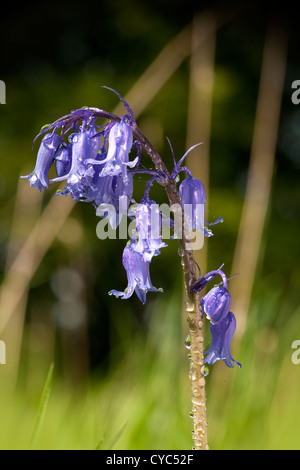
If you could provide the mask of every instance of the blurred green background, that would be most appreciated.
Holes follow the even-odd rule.
[[[6,84],[6,104],[0,106],[0,251],[1,269],[0,338],[6,345],[6,364],[0,364],[0,449],[89,449],[192,449],[192,427],[187,352],[184,346],[186,327],[182,306],[182,277],[176,242],[172,240],[151,265],[152,284],[165,290],[163,294],[150,294],[144,307],[135,296],[125,302],[106,295],[111,288],[124,290],[127,279],[121,260],[125,240],[99,240],[96,235],[97,218],[93,206],[78,202],[74,207],[67,198],[55,197],[56,185],[41,194],[18,177],[33,170],[38,145],[32,151],[32,141],[42,126],[81,106],[94,106],[113,112],[118,104],[118,98],[100,86],[104,84],[133,99],[130,103],[137,115],[138,125],[164,158],[167,167],[172,170],[172,156],[165,136],[170,137],[177,159],[194,143],[205,140],[190,163],[209,186],[206,218],[211,221],[222,215],[225,222],[214,227],[214,237],[205,241],[201,267],[209,271],[225,263],[224,271],[230,276],[238,265],[240,274],[229,283],[238,309],[234,310],[240,330],[233,340],[232,353],[243,369],[227,369],[223,363],[213,365],[207,377],[208,432],[210,449],[300,449],[298,426],[300,418],[300,365],[292,363],[292,342],[300,338],[299,269],[300,159],[300,108],[291,102],[292,82],[300,78],[298,23],[286,6],[268,11],[254,3],[157,1],[145,2],[115,0],[108,2],[43,4],[35,2],[2,6],[0,77]],[[48,370],[55,363],[49,399],[35,439],[31,439]],[[244,207],[257,214],[251,225],[241,224]],[[135,178],[135,199],[143,194],[146,178]],[[154,187],[150,195],[160,203],[167,202],[161,188]],[[278,120],[268,124],[274,103],[281,105]],[[239,251],[240,241],[248,241],[250,248]],[[264,143],[274,140],[274,149],[264,148]],[[209,346],[210,334],[206,325],[205,345]],[[150,166],[149,158],[143,154],[143,164]],[[261,92],[262,75],[268,78]]]

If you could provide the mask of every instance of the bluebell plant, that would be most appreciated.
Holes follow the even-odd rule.
[[[212,342],[209,350],[203,354],[207,354],[203,363],[213,364],[218,360],[223,360],[228,367],[233,367],[234,363],[240,367],[242,365],[231,357],[230,346],[231,340],[236,328],[236,320],[234,314],[230,311],[231,305],[231,296],[228,290],[228,279],[224,272],[220,268],[206,274],[195,283],[190,289],[194,292],[199,292],[217,275],[221,276],[223,286],[218,285],[214,286],[207,294],[203,296],[200,302],[200,308],[202,319],[205,314],[210,323],[210,329],[212,336]]]
[[[42,136],[34,170],[30,174],[20,177],[29,179],[30,187],[37,187],[39,191],[48,188],[48,184],[64,181],[66,186],[56,194],[72,197],[74,201],[89,202],[95,207],[97,216],[108,219],[113,229],[119,225],[121,218],[125,213],[135,221],[135,231],[125,247],[122,256],[123,265],[126,271],[128,284],[124,291],[113,289],[108,294],[127,300],[135,292],[142,303],[146,302],[147,292],[162,292],[162,288],[153,287],[150,277],[150,263],[167,244],[162,240],[161,225],[165,219],[157,203],[151,199],[149,193],[154,182],[164,186],[170,204],[178,204],[183,210],[182,226],[187,227],[189,232],[198,231],[208,238],[213,235],[208,226],[220,222],[221,218],[210,224],[205,221],[206,192],[203,183],[192,175],[191,171],[183,164],[186,157],[198,144],[192,147],[176,162],[172,147],[169,140],[175,168],[170,173],[158,153],[137,126],[132,109],[120,94],[108,88],[119,96],[127,112],[121,117],[94,107],[85,107],[72,111],[68,114],[43,127],[34,140]],[[242,366],[231,357],[230,344],[236,325],[236,319],[231,310],[231,297],[228,291],[228,279],[221,268],[201,276],[200,267],[198,279],[195,270],[195,263],[192,251],[187,246],[185,229],[179,241],[185,280],[188,319],[192,339],[191,370],[201,370],[201,377],[197,383],[192,385],[192,396],[194,420],[194,448],[206,448],[207,443],[203,435],[205,427],[205,396],[198,391],[200,382],[204,380],[202,368],[203,361],[199,361],[199,342],[203,333],[201,325],[204,315],[210,322],[212,340],[210,348],[205,353],[204,363],[211,364],[221,359],[230,368],[235,364]],[[144,195],[134,211],[128,211],[130,203],[137,203],[133,198],[135,175],[142,173],[148,176]],[[141,163],[142,148],[146,151],[154,163],[155,169],[145,168]],[[216,285],[201,298],[200,293],[217,275],[222,277],[222,285]],[[186,178],[178,185],[180,172],[186,173]],[[55,169],[56,175],[49,180],[50,167]],[[172,238],[178,238],[175,232]],[[105,118],[105,123],[99,124]]]

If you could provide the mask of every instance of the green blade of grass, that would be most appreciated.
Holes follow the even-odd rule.
[[[111,450],[118,440],[123,432],[127,424],[127,420],[122,426],[113,436],[105,448],[107,450]],[[102,437],[99,442],[96,448],[96,450],[101,450],[102,448],[102,444],[104,443],[105,439],[106,438]]]
[[[37,415],[34,426],[30,442],[30,448],[32,448],[35,442],[43,421],[47,407],[50,395],[53,373],[54,366],[53,362],[50,366],[46,379],[42,393],[38,409]]]

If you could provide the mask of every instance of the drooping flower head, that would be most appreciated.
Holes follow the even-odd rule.
[[[128,180],[128,167],[132,168],[135,167],[139,160],[137,156],[133,161],[129,161],[129,156],[133,143],[133,134],[130,125],[123,118],[120,123],[114,124],[109,133],[109,145],[106,159],[102,162],[104,166],[99,176],[112,176],[122,174],[124,184],[126,184]]]
[[[231,297],[228,291],[228,281],[227,277],[220,267],[218,270],[211,271],[198,280],[191,288],[192,292],[199,292],[213,279],[218,275],[222,278],[223,285],[214,286],[200,301],[200,308],[202,312],[202,316],[205,314],[212,324],[217,323],[223,319],[228,313],[230,309],[231,303]]]
[[[215,324],[210,324],[210,329],[212,337],[211,345],[208,351],[204,352],[206,356],[203,363],[212,364],[219,360],[223,360],[226,365],[231,368],[236,364],[241,368],[241,364],[233,359],[230,349],[231,341],[236,328],[236,320],[234,315],[230,310],[222,320]]]
[[[135,291],[142,303],[146,303],[146,295],[148,291],[158,292],[162,292],[162,289],[154,288],[151,282],[149,269],[150,265],[150,261],[145,261],[143,256],[141,253],[134,251],[131,240],[124,249],[122,258],[124,267],[126,271],[128,282],[127,288],[123,292],[115,290],[109,291],[110,295],[114,295],[123,299],[128,299]]]
[[[70,142],[69,148],[71,153],[71,164],[69,172],[59,177],[55,178],[50,181],[51,183],[64,180],[68,180],[64,190],[61,194],[66,195],[70,194],[75,201],[91,199],[91,192],[94,193],[96,188],[93,188],[93,179],[95,171],[91,164],[86,164],[86,160],[89,156],[95,160],[100,149],[100,136],[95,138],[96,132],[93,127],[86,130],[71,134],[69,138]]]
[[[124,213],[128,216],[128,209],[133,193],[133,176],[136,171],[151,174],[152,180],[165,181],[167,177],[162,171],[144,169],[138,170],[142,146],[138,140],[133,141],[134,114],[127,102],[113,89],[126,108],[127,113],[121,118],[98,108],[88,107],[77,109],[48,125],[44,126],[34,140],[43,135],[42,141],[38,154],[35,169],[31,174],[26,176],[30,181],[31,186],[37,186],[40,191],[48,186],[48,175],[50,167],[54,163],[57,176],[51,179],[50,183],[65,181],[65,187],[56,193],[60,195],[69,195],[76,201],[92,202],[96,209],[97,215],[108,219],[112,228],[116,229]],[[124,293],[111,291],[117,295],[127,298],[135,291],[143,303],[146,298],[146,291],[162,291],[152,286],[149,273],[149,264],[153,256],[159,255],[159,249],[167,245],[161,241],[160,230],[161,219],[159,218],[156,226],[151,225],[150,218],[154,214],[150,209],[151,203],[146,200],[140,206],[135,215],[138,237],[138,242],[132,240],[123,251],[123,264],[126,270],[128,278],[128,286]],[[110,121],[105,125],[98,125],[97,118],[105,118]],[[134,147],[137,155],[130,161],[130,153]],[[158,228],[158,234],[153,236],[153,228],[155,235]],[[145,189],[149,190],[149,183]]]
[[[30,174],[25,176],[21,176],[21,178],[28,178],[30,183],[30,187],[38,187],[39,191],[41,191],[48,188],[48,176],[50,168],[54,161],[56,152],[63,142],[61,138],[55,133],[47,133],[43,138],[37,155],[36,164],[34,170]]]
[[[223,264],[219,269],[209,272],[199,279],[191,288],[191,292],[199,293],[211,281],[218,275],[221,276],[223,285],[216,285],[200,300],[200,309],[203,317],[204,313],[210,322],[210,329],[212,336],[212,342],[210,348],[206,353],[205,363],[212,364],[218,360],[223,360],[228,367],[233,367],[233,362],[241,367],[241,364],[233,360],[230,351],[230,346],[231,340],[236,328],[236,320],[234,314],[230,311],[231,305],[231,296],[228,290],[228,278],[222,270]]]
[[[106,177],[122,176],[122,185],[129,187],[122,192],[131,193],[132,177],[128,172],[129,168],[137,167],[140,159],[140,147],[133,142],[133,134],[131,126],[135,124],[133,112],[130,107],[118,93],[111,89],[117,94],[125,106],[128,113],[121,118],[98,108],[84,107],[73,111],[69,114],[58,119],[51,124],[44,126],[34,140],[44,134],[37,158],[36,166],[33,172],[26,176],[30,182],[31,186],[37,186],[40,191],[48,186],[48,174],[50,167],[54,161],[57,175],[49,183],[66,181],[66,187],[56,193],[60,195],[69,195],[76,201],[92,202],[101,199],[107,185]],[[129,154],[133,146],[137,147],[138,153],[134,161],[129,161]],[[96,122],[98,118],[107,118],[112,120],[108,124],[100,126]],[[56,133],[61,130],[60,136]]]
[[[199,180],[190,176],[184,180],[182,182],[179,187],[179,194],[184,211],[185,219],[187,223],[190,230],[198,230],[203,233],[207,234],[204,227],[205,204],[206,200],[206,192],[203,183]]]
[[[187,178],[180,183],[179,188],[179,194],[184,212],[185,221],[190,231],[197,230],[207,237],[211,237],[213,234],[210,230],[205,227],[205,225],[214,225],[224,220],[219,217],[214,223],[209,223],[205,221],[205,214],[206,192],[204,185],[199,179],[193,177],[192,172],[185,166],[181,166],[187,155],[196,147],[200,145],[200,143],[189,148],[185,154],[181,158],[178,162],[176,162],[173,150],[170,144],[174,162],[174,168],[171,174],[171,178],[175,181],[179,178],[178,176],[180,172],[184,172],[187,174]]]

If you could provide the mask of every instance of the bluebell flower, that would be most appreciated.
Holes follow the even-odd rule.
[[[38,187],[39,191],[41,191],[48,188],[48,176],[50,168],[54,161],[56,152],[62,143],[61,138],[55,133],[47,133],[43,138],[37,154],[36,164],[34,170],[30,174],[25,176],[21,176],[21,178],[28,178],[30,183],[30,187]]]
[[[158,205],[149,199],[137,206],[135,217],[136,223],[136,231],[138,238],[137,242],[132,245],[132,249],[136,252],[142,254],[144,261],[151,261],[152,257],[160,254],[160,249],[168,245],[161,240],[161,213]]]
[[[60,146],[60,148],[56,151],[55,156],[55,163],[56,173],[58,177],[64,176],[68,174],[71,168],[71,147],[64,144]]]
[[[181,182],[179,189],[179,194],[184,211],[184,216],[190,230],[198,230],[206,235],[208,234],[204,227],[204,217],[205,211],[206,193],[205,188],[202,182],[199,180],[190,176]]]
[[[100,177],[99,183],[99,191],[95,199],[94,205],[97,206],[96,215],[102,217],[107,217],[112,228],[115,230],[118,226],[121,220],[122,216],[127,214],[133,191],[133,175],[128,174],[127,184],[125,184],[121,174],[119,175]]]
[[[123,174],[122,175],[125,186],[128,181],[128,167],[132,168],[136,166],[140,157],[136,157],[133,161],[129,161],[129,156],[133,143],[133,133],[130,125],[126,123],[125,119],[122,119],[120,123],[115,123],[111,128],[109,134],[109,141],[107,155],[105,159],[101,163],[104,165],[100,173],[101,177]],[[96,163],[91,159],[87,159],[85,163]]]
[[[212,323],[216,323],[222,320],[228,313],[230,309],[231,303],[231,296],[228,290],[228,281],[227,277],[220,267],[219,269],[210,272],[205,275],[191,287],[191,292],[199,292],[217,275],[221,276],[222,280],[223,286],[215,286],[201,299],[200,304],[200,308],[202,312],[202,316],[205,314]]]
[[[174,153],[170,141],[169,144],[172,152],[174,164],[174,168],[171,174],[171,179],[177,182],[179,172],[185,172],[188,177],[184,180],[183,180],[179,186],[179,194],[184,211],[185,221],[187,224],[190,231],[197,230],[207,236],[210,236],[208,231],[204,228],[204,219],[206,196],[205,188],[202,182],[192,176],[192,172],[186,167],[182,167],[181,165],[189,153],[200,144],[197,144],[189,148],[185,154],[181,158],[178,162],[176,162]]]
[[[184,172],[187,174],[187,178],[180,183],[179,188],[179,194],[184,211],[185,220],[190,231],[196,230],[208,237],[210,237],[214,234],[210,230],[205,227],[205,224],[210,225],[214,225],[224,220],[219,217],[214,223],[209,223],[205,221],[205,214],[206,192],[203,183],[198,179],[193,177],[192,172],[186,167],[181,166],[187,155],[195,148],[202,144],[200,143],[189,148],[185,154],[181,158],[178,162],[176,162],[173,150],[170,141],[169,142],[173,156],[174,168],[171,174],[171,179],[177,182],[179,172]]]
[[[70,194],[75,201],[84,200],[92,201],[99,189],[94,184],[93,178],[94,180],[95,171],[92,165],[86,163],[87,157],[91,157],[94,160],[96,160],[100,146],[100,137],[95,138],[96,130],[92,127],[88,129],[75,133],[70,136],[71,164],[69,172],[51,180],[51,183],[64,180],[68,180],[64,190],[59,194],[66,195]]]
[[[123,265],[126,271],[128,282],[127,287],[124,292],[113,290],[109,292],[110,295],[114,295],[123,299],[128,299],[135,292],[143,304],[146,302],[146,295],[148,291],[159,292],[164,292],[160,289],[154,288],[151,282],[149,269],[150,267],[150,261],[145,261],[142,254],[134,251],[131,240],[126,246],[123,252],[123,258],[122,256]]]
[[[212,336],[212,342],[209,351],[205,352],[207,355],[204,362],[212,365],[216,360],[223,360],[228,367],[233,367],[233,362],[241,367],[238,362],[234,361],[230,352],[230,343],[236,327],[236,320],[234,314],[230,311],[231,303],[231,296],[228,290],[228,278],[221,269],[223,265],[219,269],[209,272],[201,278],[191,287],[191,291],[196,293],[201,291],[206,285],[218,275],[222,277],[222,286],[218,285],[214,286],[200,301],[200,309],[203,317],[205,313],[211,324],[210,328]]]
[[[93,202],[103,200],[103,195],[112,192],[115,206],[117,195],[121,197],[123,202],[124,196],[132,195],[132,176],[127,169],[137,166],[140,159],[141,145],[137,142],[133,142],[133,134],[131,126],[135,124],[133,112],[127,102],[114,90],[110,89],[117,94],[128,112],[119,122],[114,122],[115,115],[94,107],[85,107],[74,110],[70,113],[43,127],[34,140],[34,143],[39,136],[46,134],[43,138],[37,158],[36,166],[33,172],[23,178],[29,178],[31,186],[38,186],[40,191],[48,186],[48,174],[50,166],[55,162],[56,176],[50,182],[66,181],[66,187],[56,193],[60,195],[70,195],[76,201]],[[102,126],[96,125],[97,118],[112,118],[112,122]],[[134,145],[138,150],[137,156],[133,161],[129,161],[129,153]],[[120,174],[122,178],[122,184],[115,178],[108,183],[106,177],[119,177]],[[70,132],[68,145],[64,140]],[[55,133],[61,128],[61,136]],[[100,149],[100,140],[103,136],[103,143]],[[111,187],[111,191],[107,189],[107,185]]]
[[[233,359],[230,349],[231,341],[236,328],[236,320],[234,315],[230,310],[222,320],[215,324],[211,324],[210,329],[212,336],[211,346],[208,351],[203,353],[207,355],[204,360],[204,364],[205,363],[213,365],[217,360],[223,360],[226,365],[231,368],[236,364],[241,368],[241,364]]]

